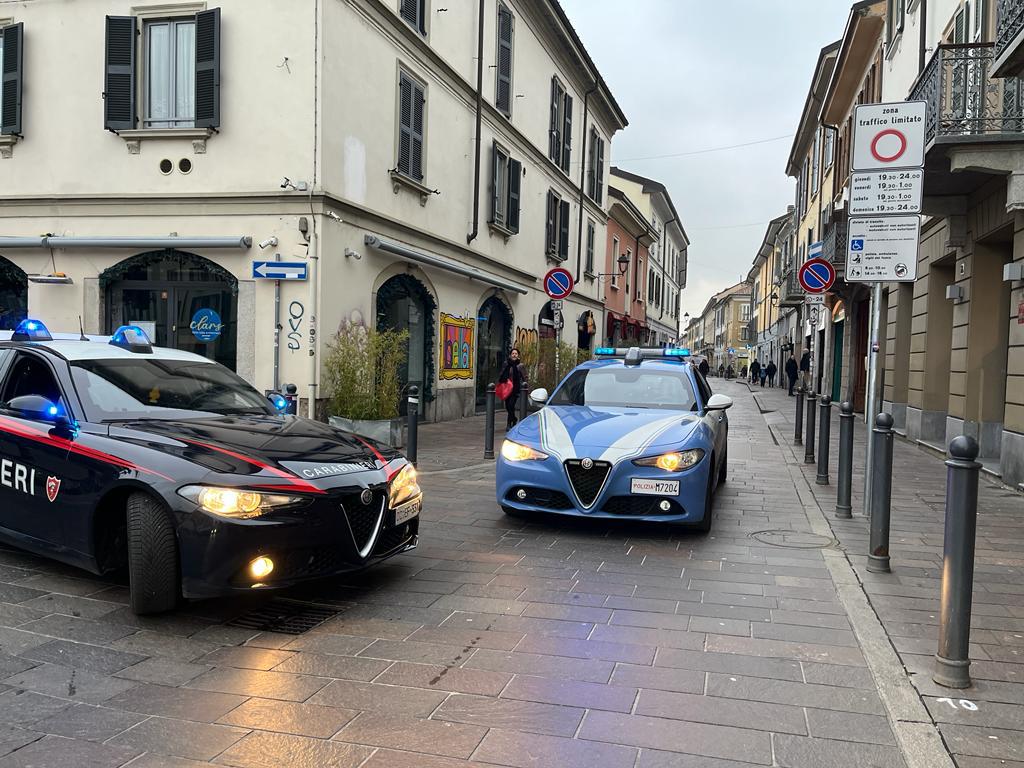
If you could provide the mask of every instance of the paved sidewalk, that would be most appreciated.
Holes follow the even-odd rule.
[[[942,457],[900,438],[895,439],[890,553],[893,573],[882,575],[865,571],[869,524],[861,514],[866,426],[857,420],[854,489],[854,520],[846,521],[834,519],[836,473],[838,452],[838,409],[833,407],[830,486],[814,485],[815,467],[803,464],[804,446],[792,446],[795,410],[794,400],[779,392],[760,392],[752,393],[780,442],[787,447],[788,459],[805,474],[819,506],[825,511],[897,653],[961,768],[1024,768],[1024,496],[981,475],[971,645],[973,688],[959,692],[936,685],[931,679],[938,636],[937,623],[941,575],[946,475]]]

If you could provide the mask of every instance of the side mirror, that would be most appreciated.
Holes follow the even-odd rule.
[[[733,406],[733,401],[730,397],[720,394],[713,394],[706,404],[706,410],[711,411],[722,410],[726,410]]]
[[[24,395],[14,398],[6,404],[6,408],[26,418],[53,423],[60,426],[69,422],[65,409],[60,405],[54,403],[40,395]]]
[[[536,407],[540,407],[544,406],[549,398],[549,394],[546,388],[537,388],[530,392],[529,397],[530,403]]]

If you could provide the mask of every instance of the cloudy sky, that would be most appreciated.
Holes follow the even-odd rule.
[[[850,0],[628,0],[560,0],[631,124],[612,141],[612,162],[619,167],[662,181],[668,188],[690,239],[688,285],[682,296],[683,312],[699,313],[711,294],[745,278],[769,220],[783,213],[794,197],[794,182],[785,175],[786,162],[820,48],[842,37],[851,4]],[[711,152],[705,150],[760,141],[747,147]],[[694,153],[675,157],[643,158]]]

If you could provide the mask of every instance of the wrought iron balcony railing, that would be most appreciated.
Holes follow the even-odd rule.
[[[783,306],[795,306],[803,303],[805,293],[798,280],[796,268],[790,268],[782,278],[779,288],[780,299],[779,303]]]
[[[997,25],[994,58],[1001,59],[1010,47],[1015,44],[1020,34],[1024,29],[1024,0],[999,0],[997,8]]]
[[[833,264],[839,277],[843,276],[847,257],[847,223],[844,215],[836,222],[827,226],[825,230],[825,236],[822,242],[822,256]]]
[[[994,54],[994,43],[940,45],[913,87],[910,99],[927,101],[925,136],[927,144],[944,137],[997,136],[1003,134],[1020,134],[1024,129],[1024,106],[1022,102],[1022,80],[1016,77],[999,79],[991,77]]]

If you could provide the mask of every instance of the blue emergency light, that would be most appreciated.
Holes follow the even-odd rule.
[[[118,328],[112,336],[109,342],[111,345],[137,353],[152,353],[152,343],[148,336],[142,328],[132,325],[125,325]]]
[[[287,410],[289,403],[285,397],[279,395],[272,398],[272,402],[277,411],[283,413]]]
[[[665,350],[664,355],[670,357],[690,357],[690,350],[686,348],[671,348]]]
[[[608,347],[599,347],[595,349],[595,355],[602,356],[614,356],[616,353],[616,349]]]
[[[21,321],[12,334],[11,341],[53,341],[52,336],[44,324],[40,321],[33,319],[27,318]]]

